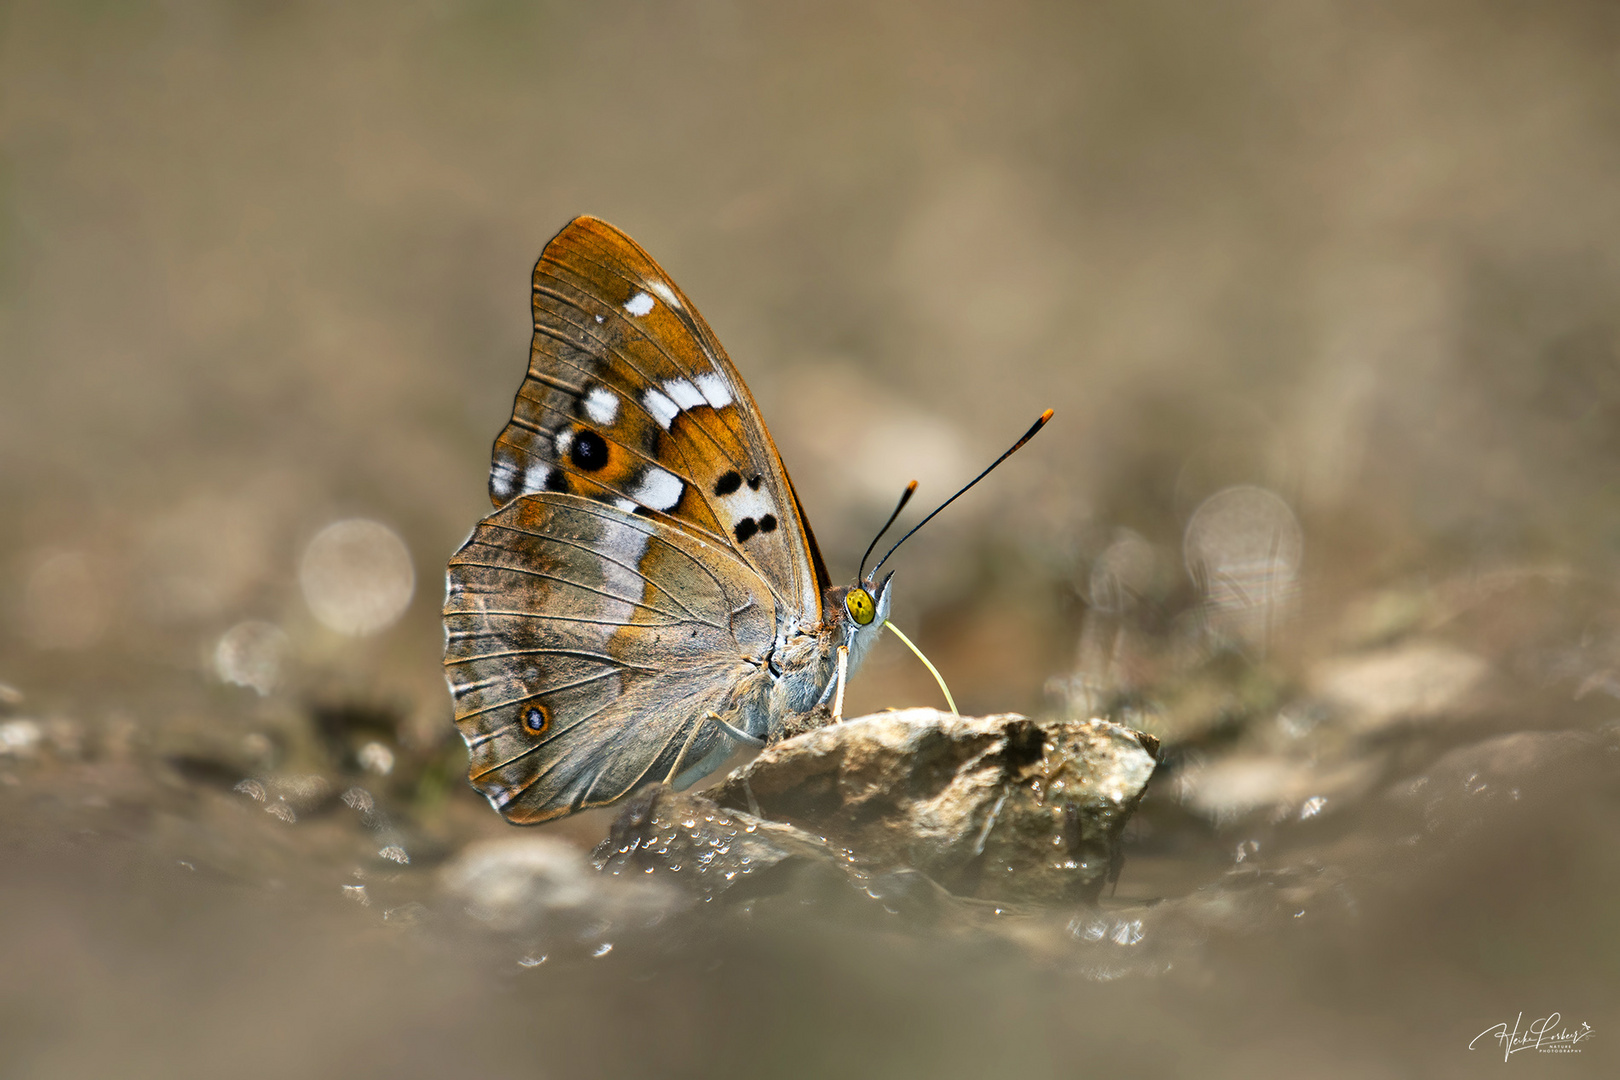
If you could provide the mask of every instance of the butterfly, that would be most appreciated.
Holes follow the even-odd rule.
[[[458,727],[470,751],[469,780],[510,822],[535,823],[613,802],[652,781],[686,787],[710,773],[742,746],[756,747],[828,703],[836,682],[856,670],[889,614],[891,576],[834,587],[800,501],[750,392],[704,319],[654,259],[624,233],[600,219],[582,215],[548,242],[533,272],[534,331],[529,367],[509,421],[494,443],[488,487],[495,508],[448,562],[444,663]]]
[[[621,231],[598,219],[582,215],[548,242],[533,272],[534,331],[529,366],[509,421],[494,443],[488,488],[494,508],[448,562],[444,667],[454,700],[455,721],[470,751],[469,780],[508,821],[536,823],[619,800],[646,783],[666,782],[683,789],[712,772],[737,751],[838,717],[844,686],[888,621],[892,575],[875,578],[887,555],[850,585],[834,587],[794,486],[749,391],[702,316],[649,254]],[[908,537],[1024,444],[1052,416],[1049,409],[1014,447],[907,533]],[[894,522],[916,485],[913,481],[878,537]]]

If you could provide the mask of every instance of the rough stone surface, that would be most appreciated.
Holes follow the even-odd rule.
[[[1092,900],[1118,868],[1118,840],[1155,767],[1156,739],[1102,720],[1035,722],[1014,714],[964,719],[930,709],[911,709],[850,720],[776,743],[709,793],[724,808],[790,824],[878,866],[918,869],[957,895],[996,900],[1058,903]]]
[[[595,851],[595,863],[606,874],[638,878],[645,874],[674,875],[687,891],[709,900],[726,893],[733,900],[781,891],[794,879],[815,878],[841,887],[848,882],[853,857],[806,831],[719,805],[700,793],[678,792],[660,784],[635,797],[614,822],[608,838]]]

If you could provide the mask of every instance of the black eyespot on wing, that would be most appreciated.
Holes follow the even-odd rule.
[[[549,728],[551,721],[549,710],[543,706],[531,706],[526,712],[523,719],[523,725],[530,732],[534,734],[542,734]]]
[[[742,478],[739,472],[735,470],[729,470],[718,479],[714,486],[714,493],[718,496],[725,496],[737,491],[741,487]]]
[[[759,531],[762,533],[770,533],[776,529],[778,522],[774,515],[767,513],[760,518],[758,522]]]
[[[734,535],[739,543],[745,542],[759,531],[759,526],[752,517],[748,517],[738,522],[734,529]]]
[[[562,493],[569,493],[570,489],[566,474],[559,468],[550,469],[545,482],[545,490]]]
[[[588,429],[584,429],[577,432],[570,448],[570,458],[574,465],[582,470],[594,472],[605,466],[608,462],[609,452],[605,440],[596,432]]]
[[[747,483],[750,489],[756,491],[760,488],[762,482],[762,478],[760,475],[756,475],[748,479]]]

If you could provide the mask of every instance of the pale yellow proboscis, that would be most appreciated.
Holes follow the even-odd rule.
[[[909,638],[890,621],[886,619],[883,625],[897,636],[922,662],[932,674],[942,691],[953,715],[959,716],[954,700],[945,682],[937,669]]]

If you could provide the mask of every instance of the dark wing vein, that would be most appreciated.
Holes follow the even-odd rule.
[[[475,781],[496,771],[511,765],[540,750],[550,743],[583,725],[616,703],[617,698],[603,704],[593,711],[578,718],[566,727],[560,728],[511,757],[469,778]],[[507,800],[508,805],[554,769],[564,759],[558,758],[526,783],[514,790]]]
[[[597,548],[559,537],[540,534],[527,529],[499,522],[487,521],[488,526],[513,532],[517,534],[541,538],[546,541],[572,547],[587,552],[619,567],[657,589],[664,595],[680,606],[688,619],[682,620],[678,618],[674,621],[695,621],[719,630],[725,629],[719,625],[697,617],[678,596],[645,574],[637,567],[628,565],[608,555]],[[661,539],[651,532],[639,530],[647,539]],[[643,606],[672,618],[669,614],[650,606],[637,603],[638,607]],[[678,551],[682,550],[674,545],[668,545]],[[722,588],[721,595],[725,595]]]
[[[495,685],[507,678],[503,673],[486,679],[468,683],[452,684],[452,695],[458,699],[465,694],[483,690]]]
[[[563,318],[562,312],[552,309],[561,321],[574,326],[580,334],[621,359],[625,366],[639,377],[646,388],[661,389],[660,385],[653,380],[620,349],[610,347],[607,342],[595,334],[590,324],[584,322],[574,323]],[[615,323],[629,328],[661,354],[673,370],[688,376],[697,374],[693,369],[677,360],[656,337],[613,310]],[[746,431],[741,433],[716,411],[715,418],[722,428],[738,442],[757,452],[760,448],[755,440],[746,437]],[[582,315],[591,313],[578,301],[552,290],[545,290],[537,287],[536,291],[553,298],[579,311]],[[729,455],[710,431],[698,425],[705,435],[734,467],[745,465]],[[575,348],[581,347],[557,331],[537,323],[536,329]],[[693,335],[710,361],[718,363],[720,359],[694,330]],[[739,379],[734,376],[734,371],[727,370],[725,374],[731,390],[738,389]],[[562,285],[590,297],[590,292],[554,276]],[[689,330],[693,330],[683,304],[678,315]],[[651,413],[637,400],[638,407],[651,418]],[[574,364],[568,365],[585,374],[592,374]],[[639,290],[640,284],[620,277]],[[554,358],[560,363],[565,363],[560,356]]]
[[[479,609],[466,611],[456,610],[447,612],[447,617],[464,616],[470,617],[503,616],[527,619],[539,619],[558,622],[578,623],[616,627],[623,625],[622,620],[614,619],[598,619],[579,616],[568,616],[542,612],[487,609]],[[662,624],[649,623],[637,624],[645,626],[681,625],[685,620],[672,617],[668,623]],[[452,637],[485,635],[463,635],[455,632]]]
[[[642,380],[643,388],[662,391],[662,386],[635,364],[629,355],[598,337],[584,324],[568,324],[576,326],[581,334],[597,344],[603,353],[611,353],[621,361],[626,368]],[[675,371],[684,375],[694,375],[690,368],[675,361],[652,336],[615,314],[615,319],[634,330],[663,354]],[[748,463],[737,461],[704,424],[694,424],[714,446],[715,450],[735,467],[744,467]],[[536,330],[553,339],[577,349],[582,346],[559,330],[537,323]],[[752,440],[742,437],[716,412],[715,419],[740,443],[755,450],[759,449]],[[591,378],[595,373],[554,353],[547,353],[560,366],[567,366]],[[650,419],[657,422],[638,395],[631,394],[636,408]],[[576,302],[563,297],[556,298],[585,313],[585,309]],[[547,291],[548,296],[556,295]]]
[[[588,473],[582,472],[553,453],[551,457],[541,457],[542,461],[555,464],[567,471],[654,513],[673,519],[667,512],[648,505],[632,493]],[[610,437],[607,432],[597,431],[598,435],[605,441],[621,449],[644,464],[653,466],[670,474],[695,489],[701,491],[701,485],[685,472],[668,468],[674,462],[662,462],[640,449]],[[700,532],[729,547],[732,542],[722,534],[682,517],[681,524],[690,531]],[[564,415],[561,410],[534,401],[540,411]],[[507,445],[527,456],[540,456],[508,442]]]
[[[602,662],[624,670],[654,673],[663,669],[643,666],[622,661],[607,654],[585,650],[561,648],[540,647],[529,649],[514,649],[495,652],[486,652],[455,659],[445,659],[443,666],[448,667],[514,656],[551,655],[572,657]]]
[[[508,723],[482,734],[472,737],[463,737],[469,750],[475,749],[513,730],[513,725]],[[458,722],[479,714],[499,706],[489,706],[464,715],[457,718]]]
[[[677,621],[684,621],[677,615],[620,595],[538,570],[499,564],[493,564],[465,559],[457,559],[453,565],[475,567],[526,575],[556,582],[600,595],[619,602],[650,611]]]
[[[719,365],[734,390],[743,386],[740,377],[715,343],[711,346],[708,336],[700,332],[698,320],[689,299],[670,281],[664,279],[662,283],[681,299],[675,313],[710,362]],[[657,339],[626,319],[615,309],[612,314],[617,321],[633,328],[662,354],[678,370],[690,373],[686,367],[677,361]],[[638,291],[643,285],[620,272],[616,264],[581,252],[583,259]],[[756,450],[761,449],[754,440],[745,437],[747,432],[741,432],[723,419],[717,417],[722,425],[733,437]],[[553,273],[552,278],[570,287],[577,288]]]
[[[638,528],[634,531],[640,532],[650,540],[655,541],[685,558],[696,567],[704,572],[722,596],[726,595],[724,586],[710,568],[699,558],[652,530]],[[484,524],[552,542],[570,544],[583,550],[595,552],[595,549],[556,537],[539,533],[513,525],[491,521]],[[591,514],[605,520],[624,523],[622,518],[613,519],[602,504],[580,497],[585,505],[573,506],[575,512]],[[676,602],[680,603],[679,599],[634,568],[626,567],[621,563],[617,563],[622,567],[633,572],[655,586]],[[726,629],[715,624],[693,619],[719,630]],[[770,588],[770,582],[756,572],[756,576]],[[783,598],[772,589],[771,591],[779,602]],[[735,550],[728,545],[726,550]]]

